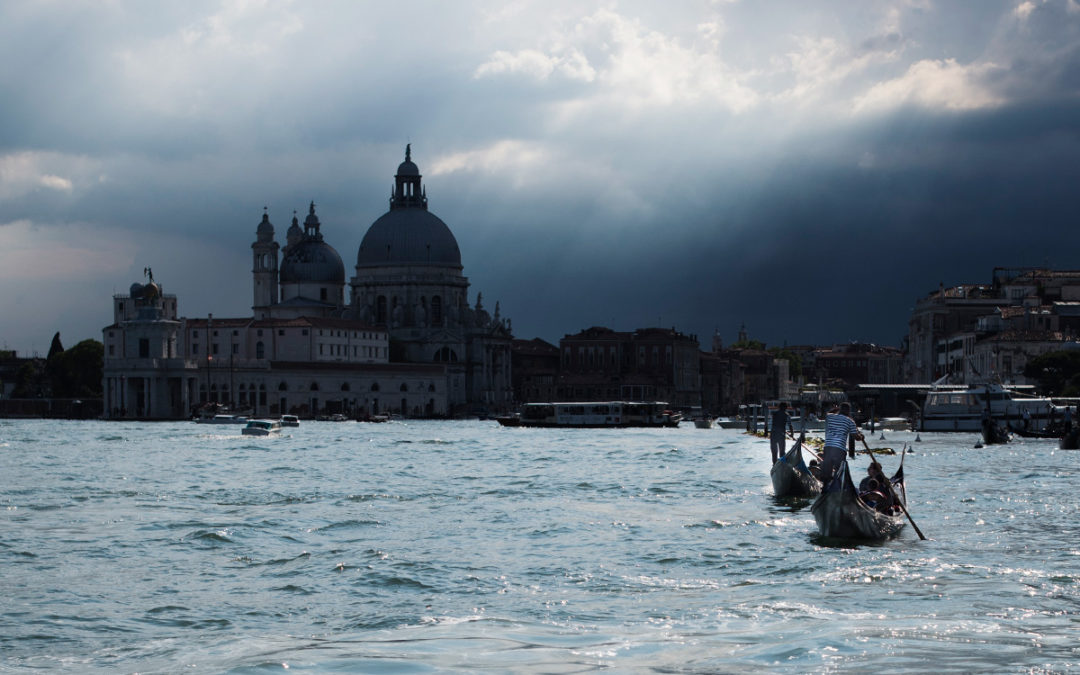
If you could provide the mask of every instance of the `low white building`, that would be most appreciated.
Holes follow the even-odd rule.
[[[114,323],[104,329],[105,358],[104,363],[105,414],[107,418],[182,419],[206,403],[215,403],[256,416],[277,416],[286,412],[308,416],[341,412],[361,418],[383,412],[393,412],[409,416],[445,416],[447,412],[446,368],[439,364],[390,364],[387,331],[355,320],[305,316],[292,319],[176,318],[177,298],[162,294],[159,284],[133,284],[130,294],[114,296]]]

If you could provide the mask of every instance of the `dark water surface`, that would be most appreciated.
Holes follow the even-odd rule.
[[[242,437],[238,426],[0,420],[0,671],[137,672],[334,672],[431,673],[461,671],[570,673],[596,670],[670,672],[1076,672],[1080,670],[1080,497],[1076,479],[1080,453],[1057,450],[1055,442],[1029,441],[975,450],[976,434],[923,434],[905,462],[911,513],[930,541],[920,542],[910,526],[886,544],[864,545],[820,540],[807,502],[777,503],[771,496],[767,442],[730,430],[540,430],[500,428],[495,422],[306,423],[278,438]],[[888,432],[870,445],[900,448],[914,433]],[[891,472],[899,457],[881,458]]]

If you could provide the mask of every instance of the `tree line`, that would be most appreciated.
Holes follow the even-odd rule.
[[[46,359],[37,358],[29,359],[19,367],[16,373],[12,398],[69,398],[74,399],[102,397],[104,347],[101,342],[91,339],[83,340],[70,349],[63,349],[59,333],[55,333]]]

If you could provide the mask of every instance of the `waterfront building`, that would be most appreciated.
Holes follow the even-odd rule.
[[[560,366],[556,394],[559,401],[623,400],[628,401],[662,400],[678,408],[701,406],[700,348],[697,339],[672,329],[644,328],[629,332],[619,332],[603,327],[593,327],[572,335],[566,335],[560,342]]]
[[[515,402],[551,402],[557,400],[557,382],[559,374],[560,352],[558,347],[540,338],[529,340],[514,339],[512,346],[512,373],[514,396]]]
[[[205,404],[223,404],[259,415],[344,413],[361,417],[390,411],[408,416],[444,416],[465,413],[471,406],[505,411],[511,401],[510,321],[501,317],[498,302],[492,316],[483,307],[480,294],[471,308],[457,241],[445,223],[429,211],[421,176],[407,146],[405,161],[399,165],[390,199],[390,210],[369,227],[357,254],[356,273],[347,286],[343,259],[326,240],[313,202],[302,225],[294,215],[282,248],[275,240],[275,230],[266,211],[257,227],[252,248],[253,316],[237,318],[186,318],[179,316],[177,297],[165,294],[148,269],[149,282],[132,284],[129,294],[113,297],[113,323],[103,329],[105,348],[104,379],[107,417],[182,418]]]
[[[1041,268],[1000,268],[994,268],[991,284],[964,284],[949,288],[943,286],[918,301],[909,320],[908,351],[905,363],[905,377],[909,383],[928,383],[946,377],[957,382],[970,382],[995,378],[1014,383],[1023,383],[1022,369],[1027,360],[1045,352],[1068,347],[1073,342],[1080,326],[1080,271],[1064,271]]]
[[[841,381],[849,388],[859,385],[872,384],[899,384],[903,382],[903,372],[904,354],[899,348],[862,343],[852,343],[817,349],[811,366],[804,365],[804,373],[809,381],[832,382]]]

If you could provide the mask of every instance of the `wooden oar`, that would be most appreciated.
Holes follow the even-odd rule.
[[[885,475],[883,469],[881,473],[885,483],[888,488],[892,501],[899,506],[909,521],[921,540],[926,540],[926,538],[912,518],[903,501],[898,498],[893,488],[891,479]],[[880,466],[872,452],[870,452],[870,457],[873,464]],[[863,438],[863,443],[867,450],[870,451],[869,447]]]

